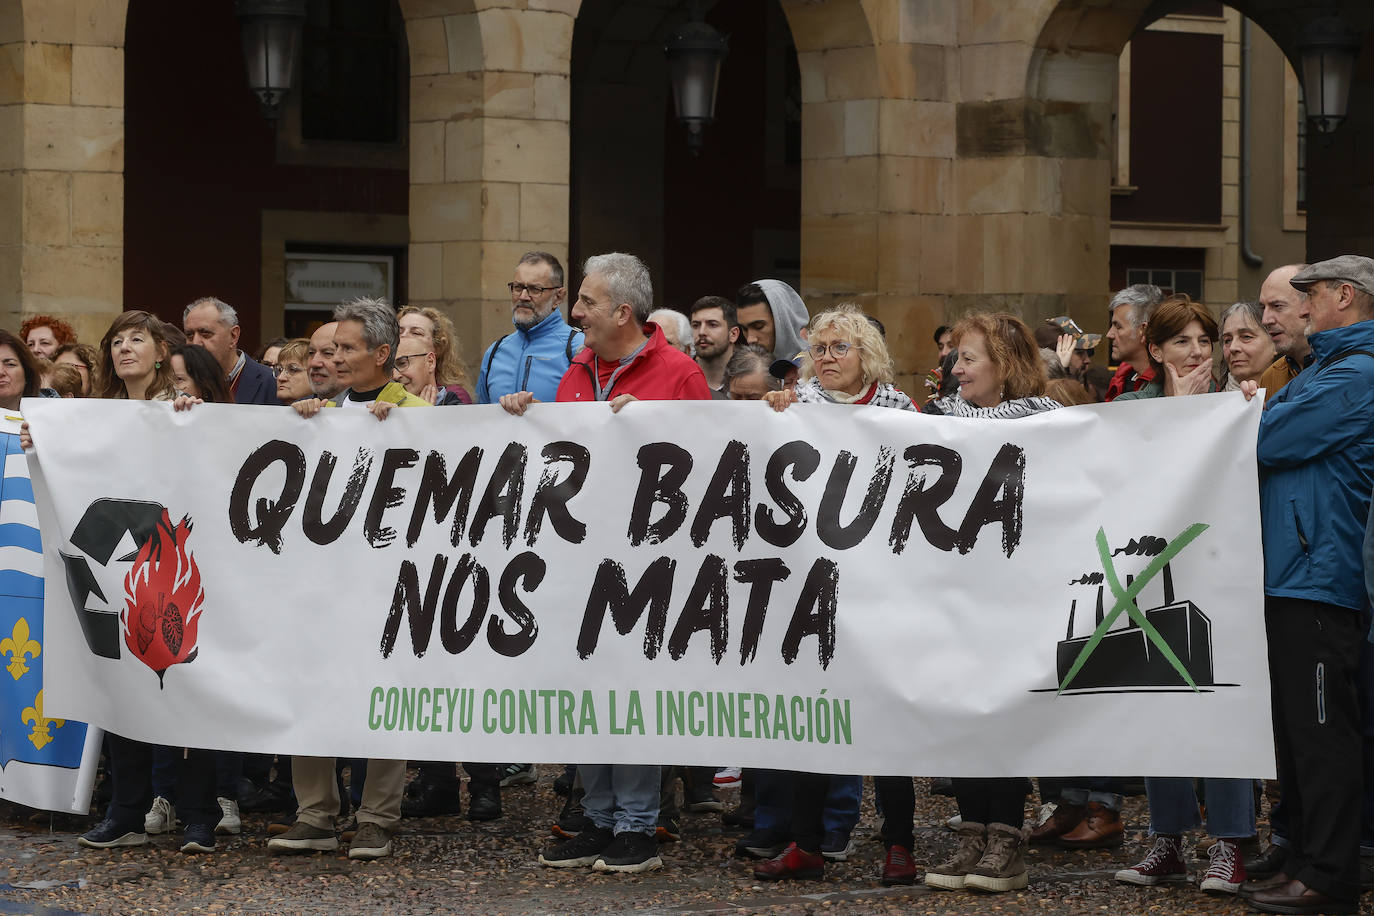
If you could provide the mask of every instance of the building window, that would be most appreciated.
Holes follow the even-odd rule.
[[[301,85],[301,136],[306,140],[382,143],[395,143],[400,139],[401,119],[399,107],[402,51],[401,23],[391,0],[310,0],[303,38]]]
[[[1203,275],[1202,270],[1158,268],[1132,268],[1127,271],[1127,284],[1153,284],[1167,291],[1186,294],[1195,301],[1202,301]]]

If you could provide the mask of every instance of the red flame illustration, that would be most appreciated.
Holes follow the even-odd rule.
[[[173,665],[190,662],[195,659],[198,622],[204,599],[198,567],[186,547],[192,525],[186,516],[173,528],[166,509],[152,535],[140,550],[125,581],[126,606],[121,615],[125,642],[130,651],[158,675],[161,686],[166,670]]]

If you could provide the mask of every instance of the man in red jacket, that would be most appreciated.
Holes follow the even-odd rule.
[[[570,316],[585,334],[584,349],[574,358],[557,389],[556,402],[608,401],[614,413],[633,400],[710,400],[710,392],[701,369],[693,359],[667,343],[661,330],[647,319],[654,301],[649,271],[640,259],[630,254],[612,253],[589,257],[583,268],[584,278]],[[655,836],[659,813],[661,775],[659,766],[583,764],[578,768],[585,795],[581,801],[591,825],[541,853],[538,861],[545,866],[562,868],[591,866],[596,871],[639,873],[662,867]],[[499,402],[508,412],[521,416],[536,399],[530,391],[502,395]]]

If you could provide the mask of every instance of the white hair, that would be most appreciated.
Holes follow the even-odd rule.
[[[686,346],[688,355],[693,355],[693,337],[690,322],[682,313],[673,309],[665,308],[653,311],[647,316],[647,321],[663,326],[672,323],[677,333],[677,340],[680,346]]]

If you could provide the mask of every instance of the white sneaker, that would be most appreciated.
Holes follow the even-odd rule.
[[[242,823],[237,800],[218,796],[217,801],[222,812],[222,817],[217,824],[214,831],[217,834],[229,834],[236,835],[241,833]]]
[[[741,780],[741,767],[727,767],[718,770],[713,779],[714,786],[731,786],[739,784]]]
[[[145,832],[149,834],[159,834],[171,831],[175,828],[177,821],[174,807],[169,800],[161,796],[154,797],[151,807],[145,816]]]

